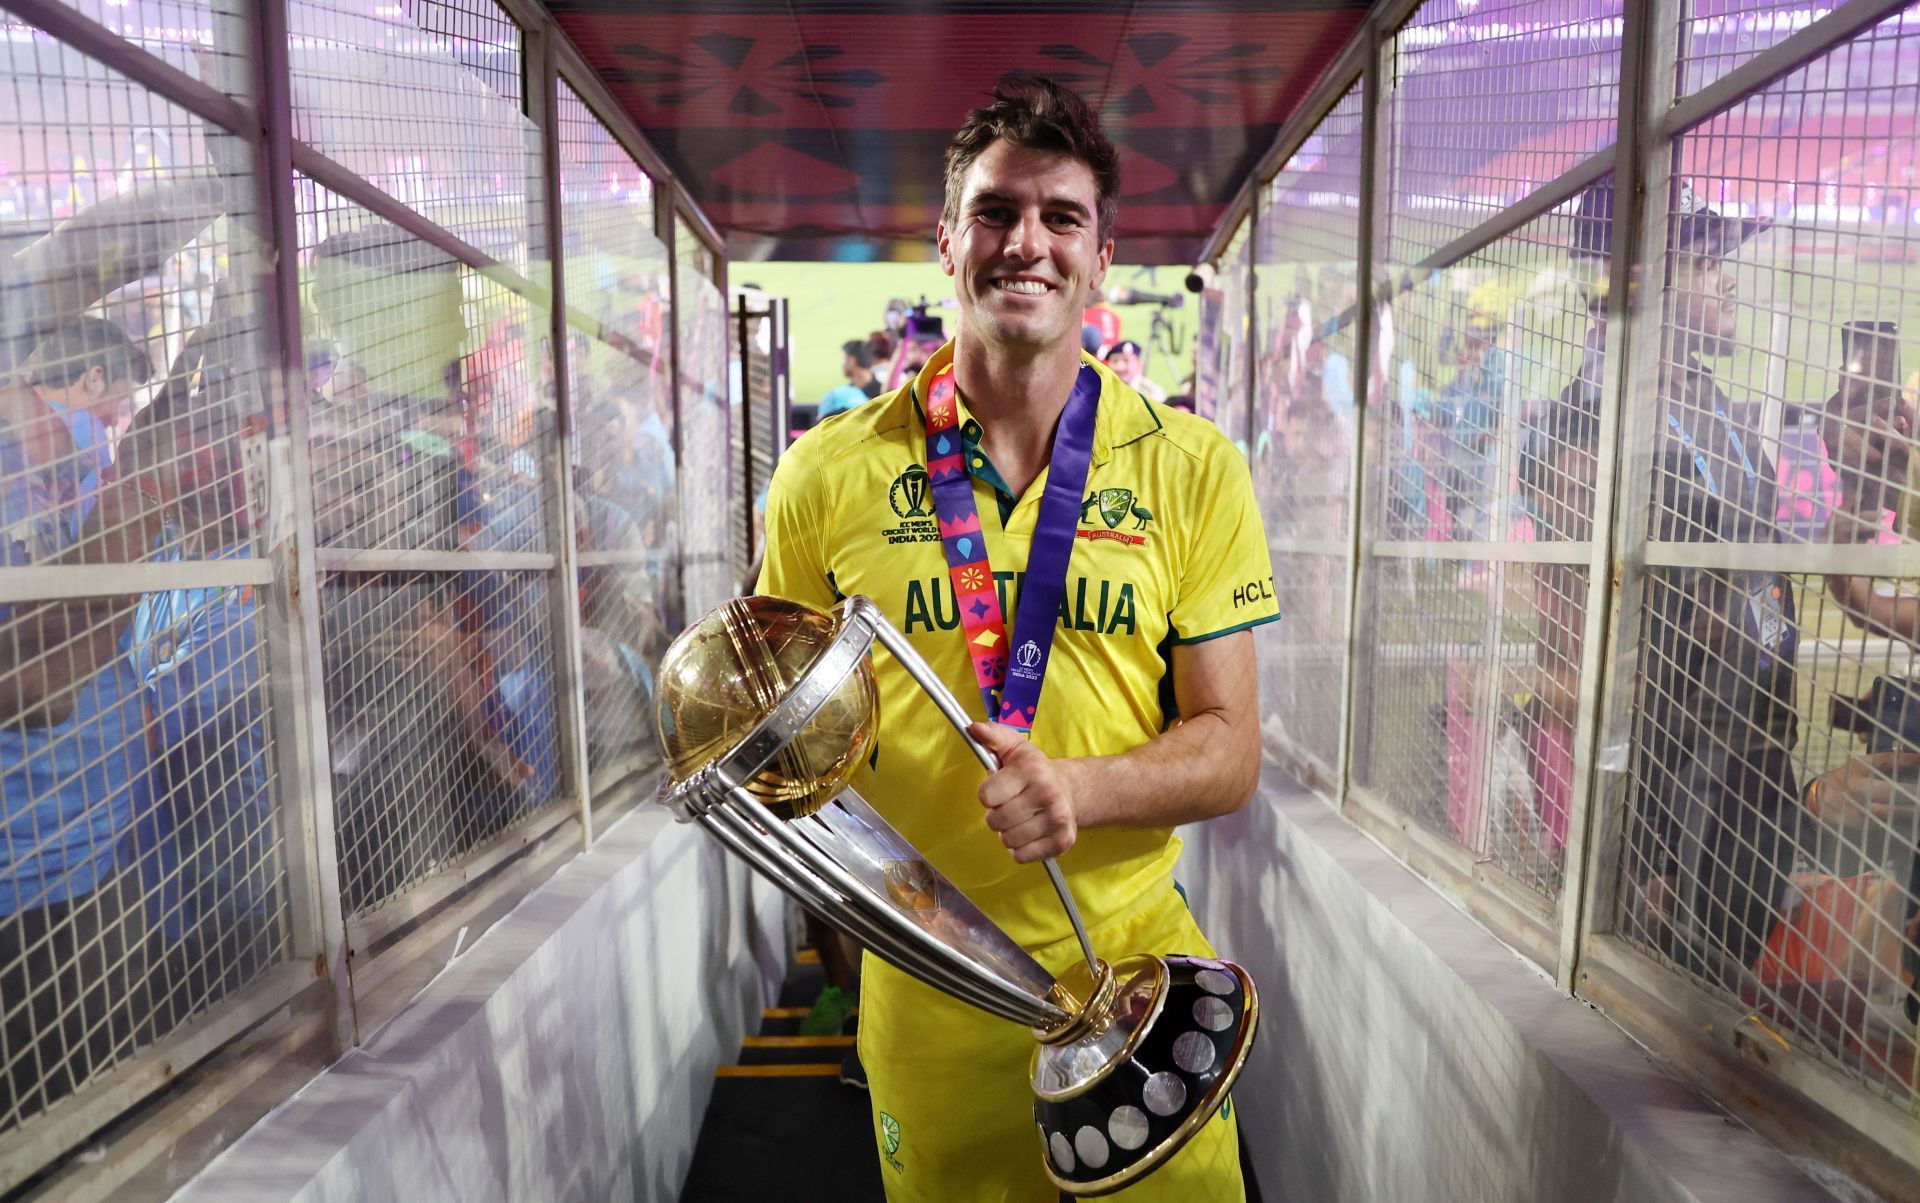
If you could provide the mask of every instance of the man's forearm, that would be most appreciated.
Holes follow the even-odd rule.
[[[1831,575],[1826,578],[1828,590],[1851,620],[1868,631],[1911,643],[1920,637],[1920,600],[1909,597],[1884,597],[1875,592],[1873,578]]]
[[[1237,726],[1217,711],[1199,712],[1139,747],[1121,755],[1060,761],[1068,772],[1077,821],[1080,827],[1164,827],[1199,821],[1238,811],[1252,795],[1258,780],[1260,757],[1258,730],[1244,723]]]

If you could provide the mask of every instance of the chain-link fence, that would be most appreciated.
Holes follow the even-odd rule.
[[[1356,395],[1354,375],[1356,328],[1339,320],[1357,303],[1357,245],[1360,226],[1361,98],[1357,84],[1341,97],[1315,131],[1262,190],[1254,238],[1255,326],[1263,335],[1250,341],[1256,370],[1251,419],[1251,460],[1274,564],[1274,586],[1285,623],[1262,643],[1262,709],[1268,740],[1319,781],[1333,783],[1341,759],[1339,711],[1326,704],[1329,684],[1340,679],[1347,641]]]
[[[567,364],[573,419],[570,452],[581,615],[581,670],[588,751],[595,794],[658,756],[652,722],[652,668],[684,621],[679,601],[679,475],[668,328],[673,299],[668,251],[661,237],[654,182],[572,87],[561,80],[556,110],[568,303],[589,320],[568,331]]]
[[[1778,1138],[1836,1162],[1892,1197],[1917,1197],[1920,1099],[1920,700],[1911,653],[1920,636],[1914,449],[1920,369],[1920,9],[1885,1],[1810,8],[1755,0],[1435,0],[1380,8],[1219,228],[1211,252],[1219,315],[1254,314],[1252,458],[1287,619],[1263,638],[1267,745],[1513,944]],[[1326,681],[1345,676],[1344,709],[1326,707]]]
[[[733,565],[737,474],[732,455],[736,420],[730,398],[727,345],[729,318],[724,291],[716,281],[717,256],[696,237],[690,225],[676,214],[675,264],[682,472],[686,483],[681,493],[682,539],[685,561],[685,586],[690,612],[697,614],[737,592],[737,576],[745,567]]]
[[[24,1183],[209,1053],[295,1001],[337,1050],[355,1039],[356,979],[431,911],[536,843],[577,824],[576,849],[622,782],[654,768],[650,667],[689,609],[725,594],[727,489],[724,271],[711,233],[539,9],[484,0],[78,0],[17,3],[1,39],[11,104],[0,124],[0,763],[5,808],[0,867],[0,1193]]]

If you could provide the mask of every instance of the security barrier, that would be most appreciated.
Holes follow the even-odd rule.
[[[1208,253],[1225,328],[1199,378],[1248,370],[1252,411],[1222,402],[1216,416],[1248,448],[1267,523],[1284,619],[1262,643],[1267,747],[1497,933],[1770,1135],[1904,1199],[1920,1191],[1920,983],[1920,716],[1910,650],[1920,641],[1912,455],[1920,344],[1920,9],[1889,2],[1723,4],[1691,0],[1433,0],[1378,8],[1220,225]],[[1254,348],[1250,371],[1230,357],[1237,342]]]
[[[0,1192],[12,1190],[240,1032],[293,1014],[336,1053],[357,1040],[373,992],[482,884],[510,898],[534,852],[577,851],[654,767],[650,669],[683,619],[733,591],[726,303],[719,239],[539,7],[491,0],[8,0],[3,45],[11,104],[0,124],[0,752],[6,827],[0,847]]]

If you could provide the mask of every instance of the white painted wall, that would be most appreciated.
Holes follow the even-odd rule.
[[[174,1198],[195,1203],[319,1203],[658,1200],[677,1200],[718,1064],[736,1059],[741,1037],[786,967],[784,904],[703,832],[645,806],[603,834],[590,854],[571,863],[480,938],[405,1011],[238,1141]]]
[[[1215,943],[1254,972],[1262,995],[1261,1035],[1235,1101],[1266,1199],[1316,1203],[1675,1203],[1686,1200],[1756,1203],[1827,1198],[1775,1151],[1681,1087],[1603,1018],[1556,988],[1317,800],[1275,777],[1242,814],[1190,830],[1180,877]],[[194,1203],[468,1203],[677,1199],[713,1079],[786,964],[784,903],[702,833],[648,809],[627,819],[488,932],[391,1024],[251,1131],[176,1197]]]
[[[1211,940],[1255,975],[1263,1010],[1255,1052],[1234,1097],[1265,1198],[1320,1203],[1435,1203],[1666,1203],[1683,1200],[1765,1203],[1829,1199],[1779,1153],[1686,1090],[1599,1013],[1561,994],[1546,976],[1507,949],[1318,800],[1271,772],[1262,792],[1240,814],[1188,829],[1180,878]]]

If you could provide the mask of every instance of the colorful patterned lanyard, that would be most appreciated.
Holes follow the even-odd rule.
[[[927,409],[928,472],[939,529],[961,615],[962,629],[988,715],[1027,733],[1032,729],[1050,654],[1090,462],[1101,381],[1093,367],[1083,363],[1057,429],[1016,616],[1015,631],[1024,638],[1012,649],[965,462],[966,450],[957,426],[958,416],[952,367],[942,370],[932,382]]]

